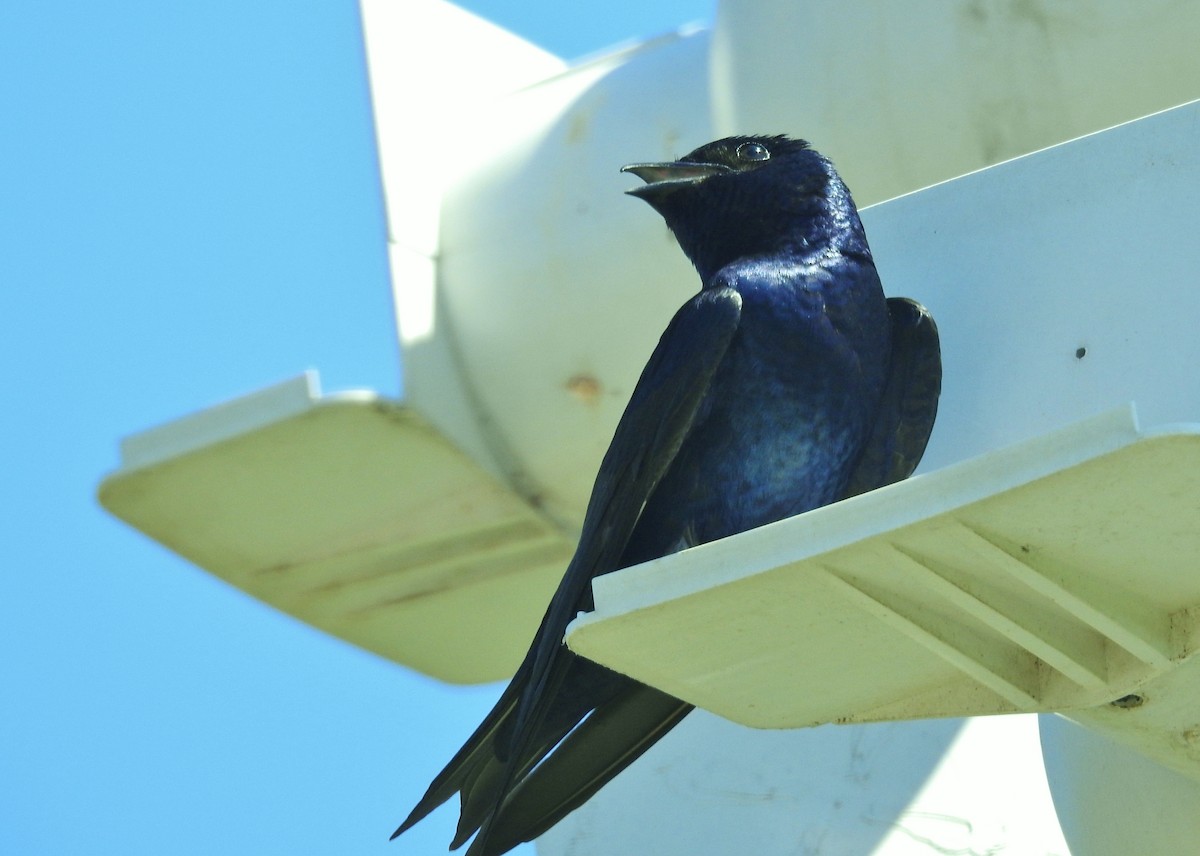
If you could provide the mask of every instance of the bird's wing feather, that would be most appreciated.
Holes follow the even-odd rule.
[[[549,629],[554,637],[536,640],[532,678],[525,695],[538,695],[548,662],[561,647],[561,633],[574,616],[594,577],[616,569],[645,502],[673,460],[688,433],[716,369],[722,359],[740,320],[741,297],[735,290],[723,288],[702,292],[680,308],[663,334],[640,377],[601,464],[585,516],[579,544],[545,616],[539,636]]]
[[[939,337],[935,322],[923,305],[908,298],[891,298],[887,300],[890,317],[892,344],[890,371],[871,434],[844,494],[844,498],[852,496],[905,479],[912,473],[924,453],[936,416],[942,376]]]
[[[556,662],[556,666],[567,674],[552,710],[529,743],[529,749],[522,754],[522,764],[511,771],[512,781],[519,782],[594,708],[602,707],[623,690],[627,680],[605,668],[566,651]],[[507,757],[493,750],[479,756],[480,760],[463,783],[459,825],[450,849],[456,848],[473,835],[495,808],[502,795],[501,781],[508,772]],[[506,738],[499,736],[500,744],[508,746]],[[514,724],[511,718],[506,724],[510,727]]]
[[[460,790],[470,790],[467,783],[479,778],[491,752],[496,734],[516,706],[529,666],[528,656],[494,707],[451,760],[432,782],[422,798],[390,838],[395,838],[410,828]]]
[[[545,614],[528,654],[494,709],[435,780],[416,807],[392,837],[402,833],[459,790],[465,810],[455,842],[462,843],[478,827],[481,831],[470,852],[485,852],[491,821],[511,787],[566,734],[562,722],[546,723],[573,657],[561,644],[565,628],[586,601],[593,577],[619,568],[620,559],[646,500],[666,471],[691,428],[715,372],[737,330],[741,309],[741,296],[730,288],[702,291],[679,310],[664,333],[640,377],[603,460],[593,488],[576,552]],[[527,810],[534,801],[527,797],[519,804]]]
[[[668,326],[641,375],[603,459],[592,492],[576,552],[548,608],[528,657],[532,657],[529,676],[517,707],[511,741],[501,754],[506,757],[506,771],[497,793],[496,808],[500,806],[516,772],[531,756],[541,754],[544,748],[536,745],[536,737],[556,698],[571,658],[561,642],[566,627],[578,611],[594,576],[615,570],[646,500],[668,468],[687,435],[740,320],[741,296],[733,289],[717,289],[701,292],[681,307]],[[482,847],[487,839],[494,811],[482,825],[478,844]]]
[[[643,684],[628,680],[619,695],[600,707],[564,740],[537,770],[536,774],[521,781],[507,797],[490,825],[486,842],[478,841],[465,856],[492,856],[506,852],[520,843],[533,840],[589,799],[605,784],[627,767],[693,709],[692,705]]]

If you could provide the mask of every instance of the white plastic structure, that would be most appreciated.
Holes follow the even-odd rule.
[[[535,625],[572,552],[572,542],[455,448],[411,410],[366,391],[321,396],[315,374],[309,374],[123,440],[122,469],[102,483],[99,500],[110,510],[181,555],[262,600],[333,635],[447,681],[469,683],[494,680],[511,672],[528,643],[528,625]]]
[[[578,653],[734,721],[759,728],[795,728],[826,724],[1097,708],[1119,699],[1117,720],[1137,719],[1157,706],[1165,717],[1182,711],[1155,700],[1157,684],[1188,662],[1200,643],[1200,575],[1193,573],[1194,556],[1200,555],[1200,527],[1192,526],[1200,495],[1200,424],[1142,434],[1128,412],[1118,412],[825,508],[599,578],[594,582],[595,610],[572,622],[566,641]],[[1200,755],[1187,751],[1191,716],[1144,743],[1144,750],[1200,781]]]
[[[695,276],[654,213],[622,195],[621,163],[673,157],[725,133],[792,132],[831,156],[856,194],[887,292],[924,301],[940,324],[946,373],[940,416],[922,468],[927,473],[1050,434],[1134,400],[1145,426],[1200,420],[1199,288],[1200,154],[1200,110],[1195,103],[1149,115],[1200,96],[1200,5],[1180,0],[1064,4],[722,0],[712,29],[692,28],[571,65],[440,0],[362,0],[387,202],[406,401],[388,401],[369,393],[323,396],[303,378],[129,439],[99,494],[106,508],[203,567],[300,618],[407,665],[455,682],[500,679],[516,665],[565,560],[597,465],[638,372],[674,309],[697,288]],[[888,716],[1053,708],[1135,686],[1125,707],[1083,707],[1071,713],[1086,729],[1050,718],[1039,739],[1034,715],[938,719],[760,732],[698,712],[537,845],[542,854],[747,852],[899,855],[958,852],[1090,855],[1191,852],[1200,836],[1200,788],[1169,759],[1193,758],[1195,686],[1174,639],[1092,635],[1085,620],[1055,634],[1008,603],[955,594],[950,558],[915,573],[931,588],[996,639],[1001,627],[1023,638],[1010,663],[964,644],[971,634],[951,633],[913,662],[948,689],[906,693]],[[880,640],[904,625],[927,641],[940,633],[911,594],[863,624]],[[878,685],[839,678],[844,720],[883,715]],[[727,560],[754,569],[774,547],[752,532]],[[810,671],[848,644],[835,634],[796,651]],[[1129,601],[1166,610],[1186,625],[1193,608],[1139,589]],[[886,496],[820,512],[818,520],[886,506]],[[791,696],[808,707],[790,724],[827,717],[833,706]],[[678,567],[729,548],[663,560]],[[872,597],[891,584],[886,577],[863,583]],[[1068,697],[1066,682],[1082,682],[1086,696]],[[1109,490],[1148,497],[1118,479]],[[1125,570],[1122,585],[1138,588],[1136,569]],[[1169,732],[1172,746],[1147,744]]]
[[[696,275],[652,210],[621,193],[637,181],[616,171],[623,163],[674,158],[709,140],[732,133],[788,133],[806,138],[836,162],[860,208],[1200,97],[1200,4],[1175,0],[1095,0],[1050,8],[1028,3],[859,0],[723,0],[711,29],[691,28],[549,73],[542,52],[434,0],[362,0],[392,230],[396,301],[404,357],[407,401],[463,449],[567,527],[578,524],[599,460],[641,368],[674,310],[697,288]],[[462,87],[465,69],[480,69],[469,93],[433,100],[430,82],[446,79]],[[926,294],[927,283],[897,282],[894,276],[883,281],[892,294]],[[494,77],[485,56],[528,74]],[[441,207],[414,205],[427,185]],[[990,436],[976,452],[1005,440]],[[886,266],[898,255],[877,253]],[[417,9],[435,23],[421,26]]]
[[[783,786],[763,790],[809,804],[794,836],[846,835],[826,819],[856,808],[876,818],[890,809],[895,830],[922,830],[925,842],[949,852],[992,852],[1000,846],[1024,853],[1053,842],[1042,805],[1018,807],[1011,790],[990,799],[1005,811],[982,813],[968,794],[995,778],[995,766],[1020,764],[991,755],[989,772],[955,771],[959,788],[930,789],[931,780],[897,769],[901,758],[920,767],[930,753],[953,759],[979,732],[940,745],[957,726],[946,717],[1057,710],[1103,737],[1098,739],[1051,718],[1043,735],[1061,809],[1077,853],[1184,852],[1200,830],[1200,656],[1200,578],[1193,566],[1200,549],[1200,424],[1142,432],[1124,409],[1045,436],[779,523],[602,577],[593,584],[596,609],[573,622],[566,639],[574,651],[732,720],[760,728],[801,728],[833,723],[892,722],[884,734],[909,748],[898,755],[877,744],[868,760],[813,752],[805,764],[763,765],[758,776]],[[828,852],[919,853],[909,835],[876,843],[871,830],[858,829],[853,848],[839,845]],[[843,773],[871,770],[871,787],[812,788],[840,766]],[[879,737],[880,729],[838,728],[824,732],[830,748]],[[1003,735],[1012,755],[1022,735],[1027,752],[1033,735],[999,723],[979,724],[988,738]],[[721,741],[664,754],[676,764],[729,751]],[[723,829],[699,833],[749,837],[740,809]],[[739,758],[765,751],[773,741],[766,737],[734,746]],[[631,806],[647,803],[646,783],[629,782]],[[597,827],[602,805],[566,822]],[[688,853],[669,833],[653,853]],[[774,750],[785,757],[792,738],[782,737]],[[943,724],[902,722],[935,717]]]
[[[1135,475],[1107,453],[1124,446],[1132,461],[1165,443],[1191,445],[1195,428],[1140,433],[1112,418],[1058,434],[1092,415],[1135,401],[1144,425],[1187,423],[1200,413],[1200,340],[1192,332],[1200,311],[1200,291],[1188,286],[1200,264],[1200,244],[1189,237],[1200,212],[1200,103],[1192,103],[875,206],[863,214],[885,284],[896,293],[919,295],[940,322],[947,370],[941,412],[927,459],[929,476],[695,551],[697,576],[670,572],[663,586],[703,586],[709,574],[769,568],[774,549],[819,557],[851,530],[887,541],[900,520],[964,514],[967,525],[945,523],[943,544],[900,529],[894,577],[878,574],[880,558],[834,564],[821,580],[790,580],[831,598],[810,614],[781,588],[769,591],[751,620],[792,605],[799,636],[780,626],[770,646],[719,669],[720,628],[744,631],[737,584],[711,589],[735,600],[704,607],[703,626],[672,650],[663,639],[640,638],[656,669],[669,668],[681,651],[718,658],[687,681],[707,693],[773,662],[777,689],[744,704],[770,706],[789,692],[798,723],[1061,707],[1088,731],[1050,721],[1042,737],[1063,832],[1074,856],[1116,856],[1132,852],[1185,853],[1200,839],[1199,669],[1192,659],[1198,598],[1193,568],[1200,468],[1189,452]],[[810,732],[754,732],[702,717],[679,726],[654,752],[545,837],[544,853],[685,852],[699,840],[739,840],[747,851],[898,854],[955,851],[1057,853],[1048,819],[1029,803],[1046,774],[1019,766],[1040,744],[1019,714],[1006,726],[970,719],[961,731],[929,722],[823,726]],[[597,604],[639,604],[662,618],[675,607],[642,600],[654,575],[649,564],[596,582]],[[656,831],[639,839],[624,830],[568,850],[658,797]],[[785,758],[776,768],[764,763],[721,811],[707,789],[737,776],[747,758]],[[1032,509],[1043,543],[1005,527]],[[770,823],[739,808],[755,799],[777,806]],[[1008,512],[1003,491],[1034,479]],[[1009,597],[1020,587],[1032,589],[1018,611]],[[908,746],[907,751],[878,748],[860,758],[851,747]],[[857,776],[870,785],[824,787]],[[1004,734],[1003,759],[994,756],[996,734]],[[805,624],[820,628],[806,645]],[[669,570],[683,555],[656,563]]]
[[[861,204],[1172,103],[1197,75],[1200,53],[1168,48],[1200,27],[1200,6],[1150,2],[1132,22],[1123,4],[1093,0],[1079,29],[1063,19],[1046,19],[1047,30],[1006,12],[959,12],[934,1],[907,5],[902,23],[886,3],[722,4],[714,29],[690,29],[572,66],[441,0],[363,1],[392,242],[391,255],[405,370],[406,402],[340,399],[338,408],[370,411],[343,426],[342,444],[370,448],[386,432],[390,461],[421,457],[430,428],[463,453],[446,489],[432,467],[414,480],[405,465],[368,464],[375,484],[401,486],[410,507],[435,507],[446,490],[494,500],[482,520],[523,520],[500,537],[451,512],[422,533],[347,519],[337,536],[339,585],[314,572],[270,573],[270,569],[329,565],[301,516],[279,519],[278,537],[258,551],[242,551],[237,527],[196,527],[186,504],[198,455],[212,463],[237,444],[180,447],[175,441],[201,422],[228,440],[245,427],[225,416],[257,407],[214,408],[167,431],[180,460],[126,458],[100,491],[105,507],[219,575],[291,613],[447,681],[499,679],[515,667],[536,624],[538,608],[515,608],[475,664],[457,646],[458,628],[500,612],[491,582],[502,567],[519,603],[544,601],[580,518],[591,478],[637,373],[674,308],[697,287],[689,267],[653,213],[624,196],[620,163],[674,155],[717,134],[747,129],[801,133],[832,154],[855,188]],[[866,133],[884,110],[870,107],[872,87],[911,104],[927,104],[934,78],[961,104],[967,78],[987,78],[989,103],[1007,92],[1011,122],[992,109],[974,134],[950,133],[916,109],[891,113],[892,133]],[[287,484],[317,502],[327,437],[298,419],[289,440],[297,455],[239,458],[240,477],[264,485]],[[1042,424],[1021,425],[1019,408],[979,426],[946,428],[947,413],[963,400],[947,394],[937,433],[959,444],[935,443],[926,466],[941,465],[1067,422],[1074,411]],[[931,223],[892,249],[877,228],[870,231],[889,291],[924,297],[941,270],[910,283],[886,268],[935,240],[942,213],[934,207]],[[237,481],[205,480],[211,504],[238,506]],[[1011,58],[1036,54],[1046,75],[1014,74]],[[960,307],[975,313],[958,295],[935,308],[944,327]],[[1131,58],[1156,51],[1157,63],[1113,64],[1115,43]],[[970,364],[970,350],[957,354],[959,370],[989,372],[988,354]],[[836,69],[841,101],[810,69]],[[916,172],[894,168],[914,147],[921,149]],[[849,27],[858,29],[853,45],[833,36]],[[871,158],[860,158],[858,134],[870,141]],[[145,514],[128,504],[133,496],[156,514]],[[838,112],[853,103],[855,122]],[[356,631],[365,622],[389,630]],[[984,32],[993,50],[978,50]],[[137,492],[120,487],[135,477]]]

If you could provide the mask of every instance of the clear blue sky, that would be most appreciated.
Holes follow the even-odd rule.
[[[2,423],[6,442],[0,578],[0,854],[418,854],[444,851],[453,817],[446,812],[394,845],[386,837],[497,695],[498,686],[464,690],[440,686],[281,616],[179,559],[101,511],[93,499],[99,478],[116,466],[118,438],[315,367],[329,390],[366,387],[397,395],[402,379],[390,312],[382,210],[357,7],[353,2],[61,3],[14,0],[0,4],[0,292],[5,324],[0,340],[7,387]],[[568,59],[712,15],[709,0],[479,2],[466,5]]]

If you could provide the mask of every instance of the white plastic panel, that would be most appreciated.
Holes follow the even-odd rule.
[[[1200,781],[1180,774],[1128,746],[1113,741],[1110,734],[1084,729],[1060,716],[1041,715],[1039,721],[1047,777],[1062,830],[1074,856],[1130,856],[1134,854],[1193,854],[1200,839]]]
[[[870,204],[1200,97],[1200,6],[1189,0],[1087,0],[1083,2],[997,2],[993,0],[910,0],[900,4],[885,0],[775,0],[722,0],[718,5],[711,73],[715,117],[722,134],[787,130],[808,138],[835,159],[860,204]]]
[[[928,472],[1048,433],[1135,399],[1145,425],[1195,421],[1200,414],[1200,339],[1193,333],[1200,314],[1200,291],[1192,286],[1200,260],[1193,224],[1200,221],[1200,108],[1190,104],[872,207],[863,215],[887,291],[917,297],[930,307],[941,329],[946,374],[939,418],[922,470]],[[821,752],[829,740],[868,747],[877,728],[891,728],[889,740],[919,746],[929,721],[823,727],[795,732],[756,732],[731,724],[704,730],[688,721],[538,845],[545,855],[612,852],[597,844],[589,851],[579,840],[663,793],[650,849],[663,856],[696,852],[681,844],[690,828],[716,840],[726,826],[736,830],[745,852],[804,852],[815,829],[822,853],[883,856],[909,852],[894,838],[871,849],[861,846],[862,827],[904,825],[905,808],[888,814],[877,800],[883,792],[900,802],[931,790],[965,796],[956,810],[941,815],[971,828],[1014,828],[1031,815],[1023,798],[1047,792],[1040,766],[1002,772],[987,765],[933,765],[925,789],[871,765],[873,750],[842,758]],[[1107,735],[1161,759],[1191,765],[1189,698],[1172,690],[1174,680],[1195,685],[1193,658],[1146,684],[1152,703],[1135,708],[1091,708]],[[734,789],[700,802],[678,775],[705,788],[756,758],[778,758],[757,766],[760,787]],[[1174,793],[1129,806],[1120,817],[1150,843],[1164,827],[1152,806],[1180,804]],[[1123,779],[1112,786],[1149,792],[1179,778],[1152,763],[1120,766]],[[1060,832],[1043,828],[1011,852],[1065,854]],[[870,796],[853,802],[830,785],[859,774],[868,776]],[[1089,804],[1093,789],[1073,803],[1074,822],[1087,824],[1088,812],[1114,811],[1115,802]],[[1002,746],[1014,762],[1038,748],[1014,737]],[[1091,768],[1081,767],[1071,775],[1057,775],[1055,787],[1072,789]],[[617,825],[607,842],[628,843],[637,832]],[[1118,852],[1081,849],[1103,836],[1087,835],[1074,856]],[[748,803],[763,808],[750,825],[740,821]],[[794,779],[783,771],[794,757],[804,770]],[[1090,743],[1100,765],[1108,740]],[[977,789],[1001,781],[1004,792],[988,795]],[[928,839],[925,852],[938,852],[942,840]],[[920,810],[939,814],[936,804],[925,803]]]
[[[836,161],[862,206],[1200,96],[1199,54],[1189,47],[1200,37],[1200,6],[1181,0],[1156,0],[1134,10],[1119,0],[1093,0],[1081,5],[977,2],[904,4],[725,0],[712,29],[675,34],[587,62],[483,104],[456,105],[446,111],[486,131],[486,146],[473,131],[469,150],[455,150],[441,220],[435,325],[405,331],[404,353],[411,403],[485,465],[569,526],[580,521],[593,474],[638,373],[674,310],[699,283],[655,213],[620,194],[633,180],[616,172],[622,163],[677,156],[710,139],[732,132],[787,132],[807,138]],[[953,224],[937,203],[895,251],[884,228],[867,222],[889,293],[924,298],[955,335],[973,335],[972,322],[1006,316],[976,302],[1001,299],[975,271],[982,267],[997,276],[1024,248],[1002,246],[1006,217],[1067,215],[1092,240],[1106,240],[1095,227],[1118,228],[1055,206],[1125,181],[1144,161],[1104,165],[1101,180],[1070,171],[1065,195],[1028,204],[1019,196],[1004,201],[1012,207],[955,211]],[[983,436],[971,454],[1054,426],[1026,427],[1023,412],[1013,411],[981,428],[1007,436]],[[1076,281],[1056,273],[1057,283],[1025,279],[1049,302],[1073,299]],[[1016,351],[1075,307],[1058,305],[1008,344]],[[939,239],[996,226],[961,256]],[[1080,342],[1038,341],[1067,367]],[[1143,394],[1125,394],[1053,423],[1059,425]],[[383,162],[414,163],[404,152],[393,153],[383,139]],[[1104,273],[1128,267],[1134,253],[1111,265],[1092,255]],[[402,318],[412,282],[397,279]],[[1044,352],[1025,347],[1020,358],[1042,360]],[[414,284],[425,307],[430,283]],[[978,368],[959,356],[952,369]],[[382,81],[376,81],[378,99],[389,98]],[[453,134],[438,149],[453,150]]]
[[[1130,421],[1109,415],[1019,446],[730,538],[599,578],[593,584],[596,610],[573,622],[566,638],[574,651],[709,710],[756,727],[792,728],[829,723],[1095,708],[1140,691],[1190,657],[1200,640],[1194,615],[1200,611],[1200,577],[1194,573],[1194,557],[1200,554],[1200,480],[1200,426],[1139,436]],[[1200,680],[1174,687],[1174,700],[1155,699],[1156,706],[1200,707]]]
[[[1068,856],[1048,790],[1039,754],[1036,718],[1031,715],[824,727],[780,732],[748,729],[696,710],[649,753],[577,811],[536,841],[540,856],[763,854],[786,856],[932,856],[1012,853],[1022,856]]]
[[[98,496],[107,510],[201,567],[279,609],[359,646],[450,682],[480,682],[508,677],[518,664],[573,548],[570,541],[405,407],[365,392],[320,397],[310,375],[152,430],[123,442],[123,467],[103,481]]]

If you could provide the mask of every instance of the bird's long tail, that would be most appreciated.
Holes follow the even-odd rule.
[[[638,758],[692,710],[692,705],[632,680],[622,679],[623,688],[605,703],[598,707],[507,793],[468,851],[466,856],[498,856],[525,841],[532,841],[590,798],[604,785]]]
[[[587,800],[672,728],[693,707],[686,703],[563,651],[559,666],[563,671],[560,693],[517,758],[512,755],[512,733],[526,676],[520,669],[491,712],[435,780],[392,837],[402,834],[456,793],[460,794],[460,819],[451,849],[457,848],[479,832],[465,856],[499,856],[520,843],[533,840]]]

